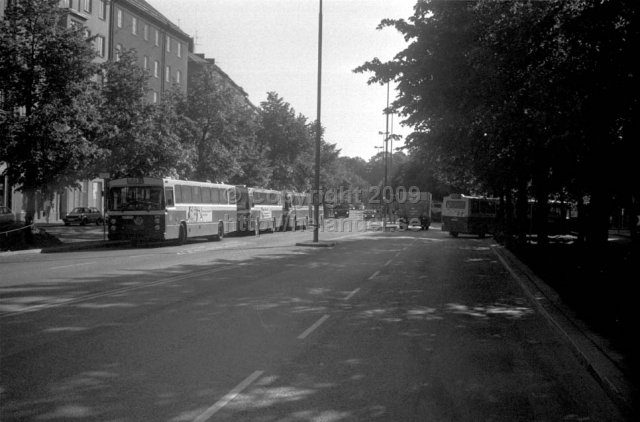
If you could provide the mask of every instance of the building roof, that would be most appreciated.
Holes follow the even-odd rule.
[[[173,31],[187,38],[192,42],[192,37],[181,29],[158,11],[145,0],[119,0],[124,4],[129,5],[139,10],[161,23],[165,25]]]

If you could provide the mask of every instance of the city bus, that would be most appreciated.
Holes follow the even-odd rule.
[[[292,191],[285,191],[284,215],[288,216],[283,221],[282,229],[285,230],[289,229],[298,230],[299,228],[306,229],[313,219],[313,206],[311,202],[311,195],[307,193],[303,193]]]
[[[474,234],[482,238],[487,234],[493,234],[496,226],[496,218],[498,210],[499,199],[495,198],[490,198],[470,196],[459,194],[451,194],[443,198],[441,210],[442,226],[442,230],[448,232],[451,236],[456,237],[460,234]]]
[[[107,208],[108,236],[109,240],[178,240],[181,244],[189,237],[205,237],[221,240],[225,234],[235,232],[248,227],[248,197],[247,192],[232,185],[161,178],[138,177],[115,179],[108,182]]]
[[[284,204],[283,195],[281,191],[259,188],[248,188],[251,210],[251,229],[258,232],[267,230],[273,232],[278,228],[282,221]]]

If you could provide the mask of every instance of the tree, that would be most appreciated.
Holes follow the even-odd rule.
[[[300,114],[296,115],[295,110],[274,92],[268,92],[266,101],[261,103],[261,126],[258,132],[258,150],[265,158],[271,171],[271,187],[278,189],[297,189],[302,190],[311,185],[314,157],[314,137],[315,129],[309,125],[306,117]]]
[[[374,59],[357,68],[355,72],[373,72],[370,83],[398,82],[399,97],[392,105],[416,131],[408,137],[407,144],[425,158],[440,178],[455,186],[467,186],[470,191],[494,193],[505,197],[508,203],[515,194],[516,214],[525,219],[528,199],[534,197],[538,200],[537,225],[540,244],[546,240],[546,208],[549,197],[569,194],[575,200],[589,195],[593,233],[589,237],[593,243],[606,244],[609,207],[615,194],[633,198],[634,185],[626,181],[637,179],[635,168],[627,159],[622,159],[626,165],[618,165],[622,156],[629,158],[637,130],[637,66],[630,58],[637,47],[638,33],[638,11],[632,1],[585,2],[581,0],[537,2],[528,1],[500,2],[481,0],[465,2],[429,1],[417,1],[413,15],[407,20],[383,20],[379,28],[394,27],[405,36],[409,46],[386,64]]]
[[[177,176],[180,168],[184,170],[190,149],[188,145],[183,144],[180,134],[186,124],[181,122],[182,117],[177,112],[180,99],[176,93],[167,93],[159,105],[151,104],[146,100],[148,72],[137,65],[136,53],[132,50],[121,52],[118,60],[104,63],[104,82],[97,106],[101,122],[98,132],[94,134],[96,142],[103,150],[105,159],[98,165],[114,177],[141,176],[155,176],[160,177]]]
[[[5,11],[5,17],[0,23],[0,161],[7,163],[5,173],[25,196],[26,222],[30,224],[35,213],[35,200],[37,192],[49,198],[57,190],[75,183],[78,174],[82,174],[88,160],[92,160],[99,154],[99,150],[85,135],[92,127],[96,119],[92,101],[97,90],[92,78],[96,75],[96,68],[92,61],[95,56],[91,39],[87,39],[84,27],[67,25],[67,12],[58,6],[58,0],[11,1]]]
[[[187,105],[187,115],[193,123],[192,139],[195,149],[193,179],[200,180],[227,181],[231,183],[266,185],[269,179],[256,139],[256,133],[258,126],[258,113],[235,88],[228,85],[222,78],[218,77],[212,65],[204,67],[192,80]]]

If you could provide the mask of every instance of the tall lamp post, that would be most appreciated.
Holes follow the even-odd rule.
[[[322,0],[319,1],[318,32],[318,60],[317,83],[317,117],[316,122],[317,126],[316,133],[315,158],[315,184],[314,207],[314,225],[313,242],[318,244],[319,238],[319,218],[320,196],[320,154],[321,150],[320,146],[321,142],[321,87],[322,41],[322,25],[323,21],[322,8]]]

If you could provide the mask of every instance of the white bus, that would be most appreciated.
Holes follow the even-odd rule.
[[[175,239],[182,243],[189,237],[207,237],[220,240],[228,233],[239,231],[241,222],[246,221],[246,212],[240,207],[246,193],[232,185],[159,178],[140,177],[109,180],[107,203],[109,240],[166,240]]]
[[[487,234],[493,234],[496,226],[496,219],[499,202],[498,198],[491,198],[468,196],[460,194],[451,194],[443,198],[441,210],[442,226],[442,230],[449,232],[452,236],[456,237],[460,234],[474,234],[482,238]]]
[[[283,194],[281,191],[259,188],[248,188],[250,200],[251,212],[251,229],[261,231],[267,230],[272,232],[278,229],[282,220],[284,203]]]

